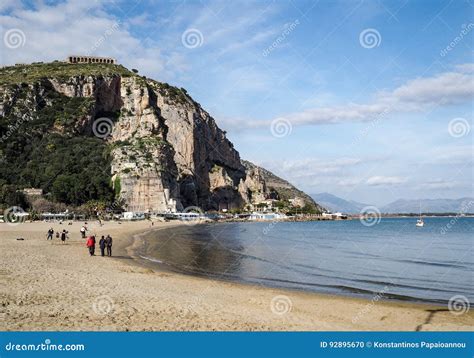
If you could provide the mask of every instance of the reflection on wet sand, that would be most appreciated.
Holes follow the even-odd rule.
[[[187,273],[219,278],[217,277],[239,276],[241,265],[242,255],[237,251],[242,249],[242,245],[239,245],[238,237],[233,237],[231,242],[223,242],[221,235],[218,239],[206,225],[200,225],[197,227],[180,227],[176,229],[164,231],[160,232],[160,240],[153,239],[149,237],[145,238],[146,245],[140,255],[147,257],[151,257],[162,262],[172,269]]]

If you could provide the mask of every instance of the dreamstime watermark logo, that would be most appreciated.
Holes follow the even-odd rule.
[[[466,119],[462,118],[454,118],[449,122],[448,127],[448,131],[451,136],[455,138],[459,138],[465,136],[469,134],[471,128],[469,123]]]
[[[462,30],[461,31],[444,49],[440,51],[440,55],[441,57],[445,57],[449,52],[455,48],[474,27],[474,23],[470,23],[468,24],[464,24],[461,26]]]
[[[466,213],[468,213],[474,204],[474,200],[469,200],[468,203],[464,202],[458,214],[453,218],[440,230],[440,235],[444,235],[449,231],[450,231],[453,226],[458,222],[460,217],[461,217]]]
[[[97,297],[92,304],[92,308],[95,313],[99,315],[106,315],[112,312],[114,308],[114,302],[110,296],[106,295],[102,295],[102,296]]]
[[[187,48],[192,49],[200,47],[203,45],[204,39],[202,32],[199,30],[194,28],[190,28],[183,32],[181,39],[183,45]]]
[[[92,131],[95,136],[102,139],[106,139],[111,135],[113,128],[113,121],[109,118],[105,117],[101,117],[94,120],[92,127]]]
[[[86,54],[87,56],[91,56],[98,48],[102,46],[102,45],[108,38],[112,36],[112,34],[118,30],[120,26],[121,22],[120,20],[118,21],[113,23],[113,25],[108,28],[95,42],[93,46],[91,48]]]
[[[378,208],[374,206],[366,206],[360,211],[360,215],[359,219],[361,223],[365,226],[369,227],[373,226],[377,224],[381,221],[381,214]]]
[[[6,351],[20,352],[33,351],[45,351],[49,352],[58,351],[85,351],[86,348],[84,344],[58,344],[52,343],[51,339],[45,339],[44,342],[36,343],[31,342],[27,343],[22,342],[22,343],[11,342],[7,343],[4,347]]]
[[[197,314],[197,308],[202,305],[203,299],[204,294],[202,293],[197,296],[193,297],[192,302],[187,305],[186,304],[186,309],[184,310],[184,314]]]
[[[292,302],[290,298],[288,296],[284,295],[278,295],[274,297],[273,297],[270,304],[270,308],[273,313],[279,315],[283,315],[290,312],[292,308]]]
[[[466,297],[462,295],[456,295],[451,297],[448,303],[448,308],[451,313],[455,315],[461,315],[468,312],[470,309],[470,303],[467,297]]]
[[[370,122],[364,129],[360,130],[358,134],[354,140],[354,144],[356,144],[360,142],[364,137],[368,135],[369,131],[377,126],[383,119],[387,117],[387,115],[391,112],[391,108],[386,107],[382,112],[381,112],[372,120]]]
[[[24,46],[26,42],[26,38],[25,34],[22,30],[14,28],[6,31],[3,38],[5,46],[11,49],[16,49]]]
[[[13,226],[18,225],[24,222],[27,216],[25,212],[21,207],[17,206],[13,206],[8,208],[4,211],[4,221],[9,225]]]
[[[184,209],[180,216],[181,221],[188,225],[195,225],[204,221],[205,219],[204,212],[200,207],[194,206],[189,206]]]
[[[265,226],[263,230],[262,231],[264,235],[265,235],[269,234],[272,229],[273,231],[273,228],[280,222],[276,221],[272,221],[272,222]]]
[[[370,302],[371,303],[366,304],[364,308],[359,311],[354,317],[353,315],[352,322],[353,324],[357,323],[360,319],[364,317],[370,312],[377,302],[384,298],[385,298],[385,294],[390,290],[390,286],[389,285],[385,285],[382,290],[378,292],[375,296],[373,296]]]
[[[113,202],[107,209],[113,212],[116,210],[122,209],[123,208],[125,204],[125,200],[124,199],[119,197],[120,198],[115,199]],[[114,177],[113,179],[119,178],[120,179],[119,177]],[[115,189],[115,185],[114,183],[114,187]]]
[[[270,129],[272,136],[276,137],[277,138],[282,138],[291,134],[292,132],[292,126],[291,122],[287,119],[283,118],[277,118],[271,121]]]
[[[360,45],[365,48],[370,49],[380,46],[382,40],[381,35],[378,30],[371,28],[367,28],[360,33],[359,38]]]
[[[298,19],[286,25],[283,31],[272,43],[272,44],[265,49],[262,54],[264,58],[265,57],[267,56],[283,42],[294,30],[300,23]]]
[[[9,139],[11,136],[13,134],[18,130],[23,123],[28,122],[34,119],[34,118],[25,113],[26,114],[23,114],[21,118],[16,121],[13,125],[9,126],[7,131],[3,135],[0,139],[0,142],[3,142]]]

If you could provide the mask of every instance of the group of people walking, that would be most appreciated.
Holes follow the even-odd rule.
[[[101,252],[101,256],[112,256],[112,247],[113,241],[112,236],[108,235],[106,236],[102,236],[98,243]],[[89,251],[91,257],[95,255],[96,239],[94,235],[90,235],[92,236],[87,237],[86,245]],[[68,236],[67,237],[68,231],[62,229],[62,232],[58,231],[56,233],[56,238],[60,238],[64,244]],[[55,233],[54,229],[50,228],[47,233],[47,240],[52,240]],[[86,238],[87,227],[85,225],[80,228],[81,237]]]
[[[105,249],[107,253],[107,256],[112,256],[112,245],[113,241],[111,236],[108,234],[105,238],[103,235],[99,241],[99,247],[101,252],[101,256],[105,256]],[[90,256],[94,256],[95,254],[96,239],[94,235],[88,237],[86,244],[89,250]]]
[[[58,230],[56,233],[56,238],[60,238],[62,242],[64,244],[67,238],[68,231],[65,230],[65,229],[60,233]],[[52,240],[55,232],[53,228],[50,228],[47,233],[47,240]]]
[[[99,247],[101,252],[101,256],[112,256],[112,245],[113,241],[111,236],[107,235],[105,238],[103,235],[99,241]],[[87,238],[86,245],[88,248],[90,256],[94,256],[95,252],[96,240],[95,235],[92,235]],[[81,227],[80,231],[82,238],[86,238],[87,227],[85,225]],[[98,223],[102,226],[100,219]]]

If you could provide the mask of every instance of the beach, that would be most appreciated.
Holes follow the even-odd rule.
[[[11,225],[0,223],[0,330],[79,331],[181,331],[185,330],[212,331],[271,331],[408,330],[472,331],[474,327],[474,315],[472,311],[457,315],[449,311],[447,307],[376,299],[371,300],[271,288],[219,281],[150,268],[133,258],[131,247],[134,235],[178,224],[156,222],[152,228],[149,221],[121,223],[106,222],[101,227],[97,222],[89,223],[89,232],[99,236],[109,234],[114,238],[113,258],[101,257],[97,246],[95,256],[89,256],[84,239],[80,238],[79,230],[82,224],[77,222],[72,225],[40,222]],[[51,226],[56,230],[69,230],[69,238],[64,245],[58,238],[46,241],[46,232]]]

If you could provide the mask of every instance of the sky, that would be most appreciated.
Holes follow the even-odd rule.
[[[448,198],[473,197],[474,0],[364,1],[293,0],[289,1],[134,1],[21,1],[4,0],[0,3],[1,49],[0,58],[2,65],[64,59],[72,53],[114,57],[122,64],[154,79],[183,88],[212,115],[244,158],[265,167],[309,193],[329,192],[347,199],[381,206],[396,199]]]

